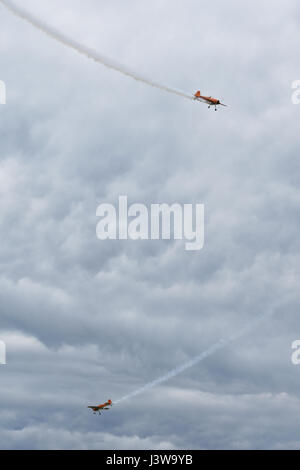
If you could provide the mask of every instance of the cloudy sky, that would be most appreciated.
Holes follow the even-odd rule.
[[[299,126],[300,106],[292,105],[292,81],[299,79],[300,7],[296,0],[281,1],[193,0],[114,1],[94,0],[17,0],[19,4],[64,33],[152,79],[191,93],[197,90],[221,99],[231,106],[215,112],[204,105],[147,86],[101,66],[47,37],[0,5],[0,78],[7,86],[7,105],[0,105],[0,339],[7,344],[7,365],[0,367],[0,449],[300,449],[299,430],[300,403],[299,390],[300,368],[291,363],[291,343],[300,338],[299,303],[300,249]],[[101,241],[96,238],[96,208],[103,202],[116,204],[120,195],[127,195],[130,203],[205,203],[205,246],[201,252],[186,252],[183,241]],[[123,397],[203,352],[222,337],[226,338],[266,313],[271,316],[259,326],[199,364],[155,388],[119,404],[100,417],[91,414],[85,406]]]

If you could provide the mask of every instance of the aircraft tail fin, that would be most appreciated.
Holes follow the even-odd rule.
[[[198,98],[199,97],[201,96],[201,92],[199,91],[197,91],[194,96]]]

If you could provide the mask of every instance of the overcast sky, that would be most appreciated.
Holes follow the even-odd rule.
[[[292,82],[300,78],[299,55],[300,33],[300,4],[295,0],[282,1],[192,0],[114,1],[94,0],[21,0],[17,3],[71,37],[153,79],[193,94],[197,90],[221,99],[230,106],[215,113],[204,105],[154,89],[99,65],[54,41],[0,6],[0,77],[7,85],[7,105],[0,105],[0,339],[7,343],[7,366],[0,366],[0,449],[299,449],[300,368],[291,363],[291,343],[300,337],[300,253],[300,201],[299,126],[300,106],[291,104]],[[116,204],[120,195],[127,195],[130,203],[205,203],[205,246],[201,252],[186,252],[183,241],[101,241],[96,238],[96,208],[103,202]],[[269,312],[275,315],[240,339],[175,378],[115,407],[100,418],[85,407],[122,397],[201,353],[221,338],[228,337],[248,323]]]

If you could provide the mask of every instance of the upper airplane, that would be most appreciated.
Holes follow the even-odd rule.
[[[88,406],[88,408],[93,410],[94,414],[96,414],[96,412],[99,412],[99,415],[101,415],[101,411],[105,410],[109,410],[109,406],[110,407],[112,406],[112,402],[109,398],[109,400],[103,404],[94,406]]]
[[[208,107],[209,109],[212,105],[213,106],[215,107],[215,111],[217,111],[217,106],[228,106],[220,102],[220,100],[202,95],[200,91],[197,91],[194,96],[194,99],[208,104],[209,105]]]

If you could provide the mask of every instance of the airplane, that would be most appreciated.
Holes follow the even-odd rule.
[[[201,95],[201,91],[197,91],[194,96],[194,99],[208,104],[209,105],[208,107],[209,109],[212,105],[213,106],[215,107],[215,111],[217,111],[217,106],[226,106],[224,107],[228,106],[220,102],[220,100],[214,98]]]
[[[95,415],[97,411],[101,416],[101,411],[105,410],[109,410],[112,405],[112,401],[109,399],[108,401],[103,404],[94,406],[89,406],[86,408],[92,409]]]

